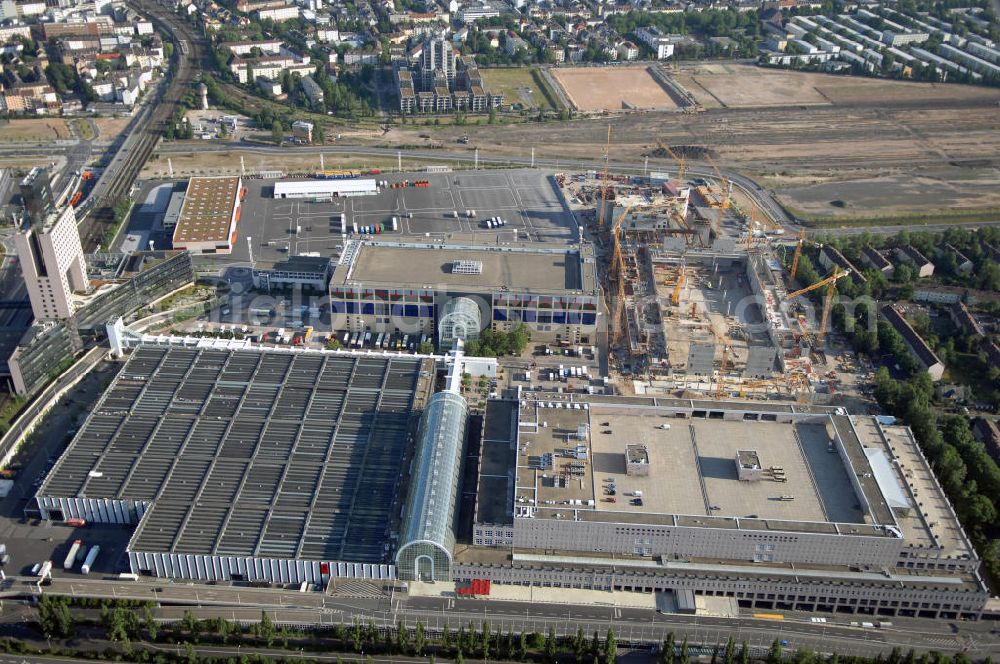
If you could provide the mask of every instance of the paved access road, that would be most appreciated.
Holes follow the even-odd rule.
[[[290,150],[298,154],[327,154],[393,157],[402,152],[403,159],[436,160],[450,162],[463,161],[472,164],[476,158],[469,151],[413,150],[342,145],[317,147],[313,146],[281,147],[235,142],[224,143],[204,142],[196,147],[199,152],[212,151],[222,152],[236,150],[254,153],[288,154]],[[722,173],[756,203],[760,209],[786,229],[789,234],[797,233],[801,227],[782,207],[769,192],[752,179],[734,171],[723,169]],[[888,225],[815,229],[808,230],[808,235],[852,235],[866,232],[878,234],[895,234],[904,229],[914,230],[938,231],[953,227],[977,227],[1000,224],[1000,219],[980,222],[962,222],[922,225],[917,227]],[[529,166],[533,164],[539,168],[576,170],[603,169],[603,161],[564,160],[523,157],[495,156],[480,152],[478,160],[481,164],[512,166]],[[645,169],[645,162],[611,162],[611,170],[615,172],[641,174]],[[190,153],[196,148],[188,143],[172,142],[159,145],[158,152],[164,154]],[[687,175],[715,179],[715,171],[707,166],[689,163],[686,168]],[[7,155],[26,154],[38,151],[29,148],[0,146],[0,154]],[[54,148],[54,153],[63,153],[65,148]]]
[[[417,159],[425,161],[466,162],[471,166],[476,158],[470,151],[425,150],[399,150],[388,148],[353,146],[307,146],[290,148],[243,143],[207,143],[197,147],[198,151],[240,151],[262,153],[287,153],[292,149],[298,154],[360,155],[390,157],[402,153],[403,159]],[[786,229],[786,234],[790,236],[798,233],[802,226],[790,216],[769,192],[752,179],[734,171],[722,169],[722,174],[747,196],[752,199],[765,214]],[[480,151],[478,158],[479,164],[509,166],[533,166],[546,169],[585,170],[602,170],[604,165],[602,161],[567,160],[524,157],[492,156]],[[989,225],[1000,225],[1000,219],[988,221],[965,223],[961,222],[910,226],[881,225],[869,227],[852,227],[808,229],[807,235],[851,235],[865,232],[884,235],[895,234],[904,229],[934,231],[955,227],[979,227]],[[611,162],[611,172],[641,174],[646,170],[645,162]],[[715,171],[711,167],[687,162],[686,171],[688,176],[716,179]],[[190,153],[195,147],[182,143],[170,143],[159,146],[162,154]]]

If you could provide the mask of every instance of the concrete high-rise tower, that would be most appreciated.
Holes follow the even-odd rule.
[[[31,222],[44,220],[48,214],[54,211],[56,207],[51,188],[49,173],[46,168],[34,167],[20,184],[20,191],[25,209]]]
[[[28,216],[15,235],[15,243],[33,312],[36,320],[67,319],[75,313],[72,296],[75,291],[85,291],[89,288],[84,257],[73,207],[68,205],[59,210],[55,206],[47,171],[35,168],[21,183],[21,190]]]

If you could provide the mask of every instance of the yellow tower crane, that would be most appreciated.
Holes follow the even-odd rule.
[[[609,123],[607,131],[607,139],[604,157],[604,164],[603,177],[601,183],[601,205],[598,217],[598,228],[603,228],[604,222],[606,204],[609,185],[608,186],[609,169],[610,147],[612,132],[612,127]]]
[[[670,147],[661,140],[656,141],[657,146],[665,152],[677,163],[678,169],[677,180],[683,185],[686,168],[686,159],[677,155]]]
[[[834,271],[832,275],[813,284],[807,287],[786,295],[786,301],[790,299],[825,286],[827,286],[827,291],[824,298],[820,327],[817,336],[817,345],[821,346],[825,335],[835,287],[836,283],[839,279],[849,275],[851,270],[841,271],[838,266],[834,266]]]
[[[715,396],[715,400],[721,400],[723,395],[725,382],[724,378],[732,345],[731,339],[726,335],[717,330],[713,323],[709,320],[709,327],[711,331],[723,344],[723,352],[717,382]]]
[[[705,156],[706,161],[711,165],[716,174],[722,192],[720,198],[720,207],[727,210],[730,206],[731,183],[722,173],[715,161],[707,152]]]
[[[794,253],[790,273],[790,279],[794,280],[796,276],[798,266],[805,240],[805,229],[800,229],[799,238]]]
[[[624,302],[625,298],[625,286],[626,270],[621,247],[620,228],[622,222],[633,206],[627,205],[613,224],[610,232],[613,245],[613,251],[611,269],[611,273],[617,281],[616,300],[614,304],[614,311],[610,327],[612,344],[616,345],[620,342],[626,327]]]
[[[686,279],[686,269],[682,266],[677,269],[676,282],[671,297],[671,303],[676,307],[679,303],[679,298],[681,290],[682,289]]]

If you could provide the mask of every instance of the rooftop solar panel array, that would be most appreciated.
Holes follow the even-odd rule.
[[[130,545],[135,551],[369,562],[383,562],[387,553],[384,548],[402,480],[402,464],[416,419],[432,389],[433,361],[407,357],[139,346],[134,352],[40,490],[41,496],[127,499],[152,502]]]

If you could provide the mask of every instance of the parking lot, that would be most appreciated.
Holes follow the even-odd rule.
[[[553,179],[539,171],[519,171],[385,175],[371,176],[391,183],[417,179],[429,180],[430,187],[383,188],[377,195],[338,199],[328,202],[314,202],[308,199],[278,200],[271,199],[273,183],[266,181],[249,181],[245,210],[240,225],[240,235],[253,237],[255,260],[270,262],[292,255],[314,252],[331,255],[339,249],[342,238],[338,214],[344,213],[349,236],[353,234],[354,223],[360,227],[384,224],[390,229],[392,217],[397,217],[398,233],[386,232],[378,239],[391,240],[403,236],[495,242],[498,236],[506,240],[566,241],[576,237],[577,233],[572,215],[564,205]],[[485,228],[485,220],[495,216],[502,218],[508,223],[498,231]],[[237,248],[229,259],[248,260],[246,245]],[[466,210],[475,210],[476,218],[467,218]]]
[[[29,437],[11,466],[17,469],[11,489],[0,501],[0,542],[6,545],[10,560],[4,567],[7,575],[29,575],[34,565],[50,559],[53,563],[53,576],[69,579],[80,574],[80,561],[76,562],[71,572],[63,569],[64,560],[74,541],[79,538],[85,544],[84,553],[92,545],[100,545],[101,552],[92,568],[91,578],[99,578],[104,574],[120,572],[128,568],[124,550],[132,533],[132,526],[92,525],[76,528],[60,523],[46,522],[38,520],[33,496],[95,401],[103,385],[109,381],[119,367],[119,363],[103,363],[90,373],[53,408],[41,424]]]
[[[471,242],[523,241],[564,242],[578,238],[576,222],[551,176],[539,170],[520,169],[516,170],[437,173],[382,174],[369,177],[391,183],[418,179],[430,182],[428,187],[382,188],[378,194],[320,202],[311,199],[273,200],[274,180],[249,180],[245,182],[248,191],[238,231],[240,240],[231,255],[201,259],[230,263],[247,263],[250,259],[250,237],[255,262],[270,263],[295,255],[317,252],[321,255],[338,255],[343,240],[338,214],[344,214],[349,237],[368,237],[353,234],[354,223],[360,227],[384,224],[390,229],[393,216],[397,218],[398,231],[378,235],[381,240],[428,238]],[[168,239],[162,231],[162,220],[169,197],[169,183],[146,183],[129,224],[128,233],[140,233],[161,248]],[[486,229],[486,219],[500,216],[507,224],[498,230]],[[475,210],[475,218],[469,218],[465,212]]]

